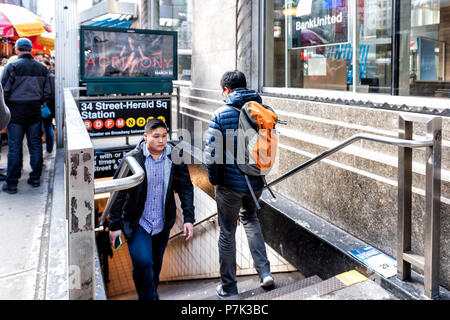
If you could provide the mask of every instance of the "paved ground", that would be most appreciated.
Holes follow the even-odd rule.
[[[44,165],[40,187],[34,188],[26,183],[31,169],[29,163],[29,156],[25,138],[23,151],[23,171],[18,187],[18,193],[11,195],[0,190],[0,262],[0,299],[17,299],[22,300],[43,299],[45,295],[46,271],[48,251],[49,221],[49,199],[49,189],[53,181],[55,158],[55,152],[50,155],[44,155]],[[0,167],[7,167],[7,146],[3,146],[1,152]]]

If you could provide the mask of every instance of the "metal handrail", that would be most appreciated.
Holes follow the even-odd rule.
[[[110,192],[111,194],[108,200],[102,215],[99,225],[100,226],[94,230],[96,231],[103,231],[104,229],[103,225],[106,218],[116,198],[119,191],[129,189],[134,187],[138,185],[143,181],[145,177],[145,173],[143,169],[134,157],[126,157],[120,171],[115,179],[111,180],[96,182],[94,189],[94,193],[97,194]],[[127,177],[128,173],[131,169],[132,175]]]
[[[390,138],[376,135],[368,134],[358,134],[351,137],[334,147],[329,149],[313,158],[309,160],[272,181],[266,185],[263,189],[268,188],[282,181],[296,173],[303,170],[325,158],[326,158],[353,143],[360,140],[367,140],[384,143],[401,147],[417,148],[430,146],[433,144],[433,140],[424,140],[420,141],[412,140],[405,140],[394,138]],[[217,213],[215,213],[210,216],[201,220],[193,225],[195,227],[203,223],[208,221],[217,215]],[[182,235],[183,235],[184,231],[180,231],[169,238],[169,240],[173,239]]]
[[[349,138],[343,142],[336,146],[322,153],[300,165],[279,177],[267,184],[265,187],[266,188],[270,187],[282,181],[296,173],[303,170],[325,158],[333,154],[351,144],[357,141],[362,140],[367,140],[384,143],[401,147],[417,148],[422,147],[428,147],[433,145],[433,140],[423,140],[419,141],[398,139],[369,134],[358,134]]]
[[[211,220],[213,218],[218,215],[217,211],[216,213],[212,214],[209,216],[199,221],[194,223],[193,226],[194,227],[195,227],[205,222],[207,222]],[[180,236],[184,235],[184,231],[180,231],[170,236],[169,240],[171,240]]]

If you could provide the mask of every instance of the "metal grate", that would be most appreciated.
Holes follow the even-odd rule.
[[[269,290],[261,287],[258,287],[241,293],[237,295],[226,298],[225,300],[244,300],[252,297],[258,295],[269,292]],[[270,291],[284,287],[293,283],[293,281],[297,281],[299,280],[287,279],[284,279],[280,280],[276,280],[275,283],[274,287],[270,289]]]
[[[334,277],[329,279],[312,285],[305,288],[287,293],[273,298],[275,300],[302,300],[313,299],[314,297],[318,297],[329,293],[335,291],[342,289],[346,287],[346,285],[336,278]]]
[[[317,276],[314,276],[283,286],[280,285],[280,287],[266,292],[261,294],[255,295],[244,299],[248,300],[273,300],[283,296],[290,293],[299,291],[300,290],[321,282],[322,280]]]

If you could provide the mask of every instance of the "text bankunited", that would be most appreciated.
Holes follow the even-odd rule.
[[[321,18],[317,17],[313,19],[309,19],[308,21],[297,21],[295,25],[296,32],[297,31],[303,29],[311,29],[309,28],[324,26],[338,23],[342,23],[343,19],[343,14],[342,12],[337,15],[333,16],[328,15]]]

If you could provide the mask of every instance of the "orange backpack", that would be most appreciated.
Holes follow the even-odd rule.
[[[237,135],[237,148],[236,163],[238,167],[244,174],[250,191],[259,210],[259,205],[256,200],[248,176],[261,176],[267,188],[267,183],[264,178],[270,171],[274,165],[278,146],[278,133],[276,129],[276,123],[286,123],[281,121],[271,107],[254,101],[249,101],[240,110],[239,123],[239,127]],[[274,198],[272,191],[268,188]]]
[[[266,176],[270,171],[275,161],[278,141],[278,134],[275,127],[278,121],[278,117],[272,108],[254,101],[249,101],[240,109],[239,124],[239,128],[237,136],[237,165],[241,171],[250,176]]]

